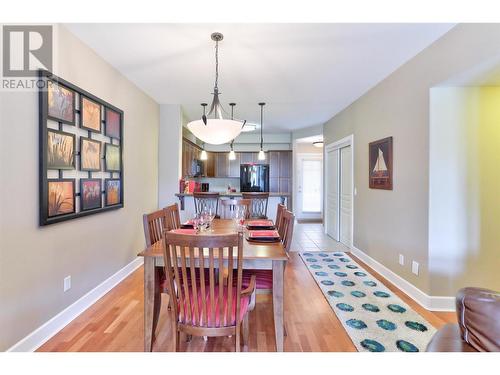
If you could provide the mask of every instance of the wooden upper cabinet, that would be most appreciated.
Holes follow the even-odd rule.
[[[279,178],[279,192],[284,193],[291,193],[292,191],[292,179],[290,178]]]
[[[279,162],[279,157],[280,153],[276,151],[271,151],[267,153],[267,160],[270,166],[269,169],[270,179],[276,178],[280,177],[280,173],[279,168],[280,167]]]
[[[229,165],[229,175],[227,176],[234,178],[239,178],[240,176],[241,153],[235,153],[236,155],[236,159],[234,160],[229,160],[229,154],[225,154],[228,159]]]
[[[203,162],[205,167],[204,170],[204,175],[207,177],[215,177],[215,171],[216,159],[217,153],[207,152],[207,160]]]
[[[226,153],[216,153],[216,157],[215,174],[216,177],[228,177],[229,173],[229,165],[228,154]]]
[[[292,176],[292,152],[286,151],[281,151],[279,156],[279,160],[280,168],[279,177],[284,178],[291,178]]]
[[[241,155],[241,164],[246,164],[253,163],[253,157],[252,153],[248,152],[242,152]]]

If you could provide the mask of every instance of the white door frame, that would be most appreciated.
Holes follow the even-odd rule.
[[[296,213],[297,219],[322,219],[324,206],[323,203],[323,191],[321,191],[321,211],[317,212],[303,212],[300,204],[301,202],[299,198],[300,193],[298,188],[301,187],[301,178],[303,177],[303,173],[301,163],[304,160],[317,160],[321,161],[322,172],[320,189],[323,190],[324,188],[324,181],[323,177],[324,169],[323,153],[297,153],[296,158],[296,166],[297,178],[296,183],[297,189],[296,200],[297,208]]]
[[[349,241],[351,247],[353,246],[354,228],[354,177],[354,135],[352,134],[348,136],[324,146],[324,181],[328,181],[327,174],[329,170],[328,159],[327,155],[329,151],[339,150],[342,148],[350,146],[352,155],[351,160],[352,175],[351,192],[351,200],[352,204],[351,215],[351,237]],[[327,184],[324,188],[324,216],[324,231],[327,235],[328,222],[327,224],[328,216],[327,212],[328,202],[328,187]],[[339,166],[338,171],[339,171],[337,179],[337,201],[340,202],[340,177],[341,173],[340,166],[341,161],[339,156],[338,160]],[[338,227],[338,232],[340,236],[340,203],[338,206],[338,221],[337,219]]]

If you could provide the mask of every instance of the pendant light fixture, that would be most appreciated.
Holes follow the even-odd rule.
[[[259,105],[261,109],[261,113],[260,136],[260,150],[258,154],[258,160],[265,160],[266,158],[265,154],[263,150],[263,108],[266,103],[261,102]]]
[[[203,115],[201,119],[193,121],[187,124],[188,129],[198,138],[203,141],[210,144],[218,145],[230,142],[240,134],[246,121],[230,119],[224,119],[223,114],[225,111],[220,103],[218,83],[219,68],[218,55],[218,43],[223,40],[223,34],[216,32],[211,34],[211,38],[215,43],[215,82],[213,94],[213,98],[210,109],[208,114],[205,113],[206,104],[204,107]]]
[[[203,148],[200,155],[200,160],[204,161],[208,159],[208,157],[207,153],[205,149],[205,143],[203,143]]]
[[[232,141],[230,145],[231,149],[229,153],[229,160],[236,160],[236,155],[234,150],[233,149],[233,142],[235,141]]]
[[[229,160],[236,160],[236,155],[233,149],[234,139],[232,139],[230,145]],[[235,103],[229,103],[229,104],[231,107],[231,118],[233,121],[234,117],[234,106],[237,104]]]

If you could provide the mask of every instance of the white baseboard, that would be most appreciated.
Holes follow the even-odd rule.
[[[455,297],[441,296],[430,296],[425,293],[409,282],[389,269],[385,266],[369,256],[361,250],[351,245],[351,252],[369,266],[388,280],[427,310],[436,311],[455,311]]]
[[[8,349],[7,352],[33,352],[57,333],[73,320],[81,314],[120,282],[143,264],[143,257],[138,257],[76,301],[34,331]]]

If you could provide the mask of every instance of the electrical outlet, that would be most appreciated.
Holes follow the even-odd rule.
[[[68,276],[64,278],[63,286],[63,290],[64,292],[68,291],[71,287],[71,276]]]
[[[402,266],[404,266],[405,262],[404,256],[403,254],[399,254],[399,264]]]
[[[419,263],[415,261],[413,261],[412,264],[412,273],[414,273],[416,275],[420,274],[419,273]]]

